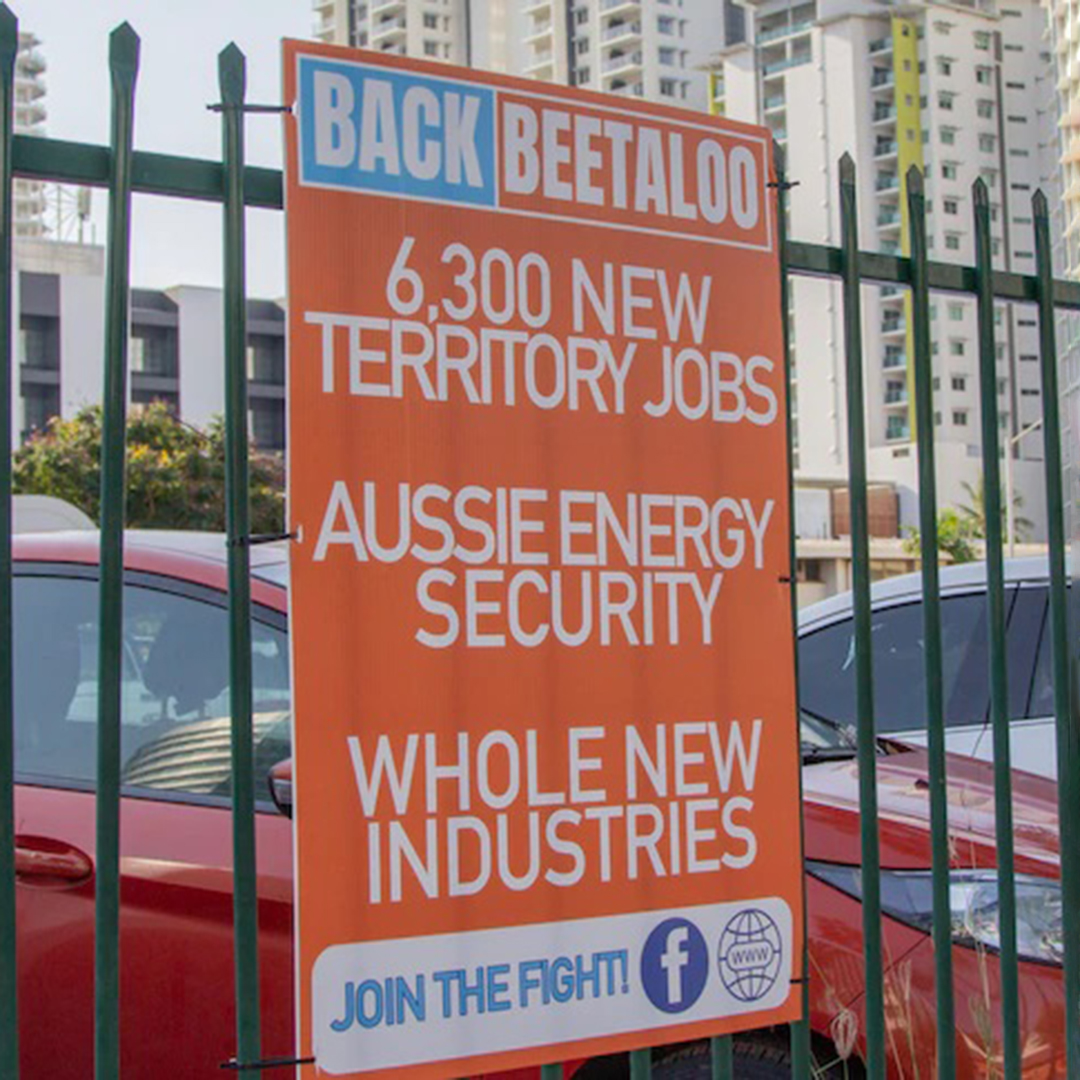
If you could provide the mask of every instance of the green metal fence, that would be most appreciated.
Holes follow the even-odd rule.
[[[1037,273],[1024,276],[992,270],[989,202],[982,180],[973,189],[977,259],[974,267],[928,261],[923,179],[915,168],[906,176],[910,257],[870,253],[858,249],[855,165],[847,156],[840,165],[841,246],[802,244],[783,235],[788,184],[779,152],[776,184],[786,348],[790,274],[839,279],[844,301],[854,595],[865,964],[866,1070],[876,1080],[887,1073],[879,869],[866,451],[860,288],[868,282],[910,288],[922,570],[933,878],[933,936],[936,970],[937,1074],[945,1080],[957,1076],[952,973],[948,827],[929,296],[932,289],[976,298],[978,314],[990,643],[999,896],[1002,910],[1001,979],[1002,1073],[1011,1080],[1022,1075],[1004,625],[1003,554],[993,301],[1033,302],[1040,322],[1044,454],[1049,526],[1050,608],[1061,821],[1080,821],[1080,724],[1074,708],[1066,606],[1066,551],[1055,311],[1080,311],[1080,283],[1052,279],[1048,205],[1040,192],[1032,199]],[[233,799],[235,975],[237,1008],[236,1070],[250,1076],[283,1062],[261,1061],[257,943],[247,483],[244,208],[283,208],[281,173],[244,165],[244,113],[279,110],[245,104],[245,57],[232,45],[219,58],[223,150],[220,162],[135,151],[132,142],[140,39],[126,23],[111,38],[112,129],[109,147],[12,135],[14,65],[18,41],[17,19],[0,4],[0,445],[10,446],[12,349],[12,177],[108,188],[100,598],[101,629],[97,785],[95,1064],[99,1080],[119,1076],[119,902],[121,591],[123,558],[125,389],[127,378],[130,217],[133,192],[221,203],[225,294],[225,358]],[[13,768],[11,458],[0,453],[0,885],[0,1078],[18,1077]],[[1068,1078],[1080,1079],[1080,845],[1061,843],[1061,870],[1065,917],[1064,968]],[[792,1073],[812,1076],[811,1035],[806,1020],[792,1026]],[[713,1077],[733,1076],[732,1040],[718,1037],[711,1044]],[[630,1055],[632,1080],[650,1076],[650,1052]],[[559,1065],[544,1067],[544,1080],[562,1075]],[[804,1016],[810,991],[803,983]]]

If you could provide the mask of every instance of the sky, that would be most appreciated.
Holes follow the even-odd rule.
[[[218,100],[217,55],[229,42],[236,42],[248,59],[248,102],[280,102],[280,42],[283,37],[309,37],[314,20],[310,0],[8,0],[23,30],[38,35],[47,65],[46,134],[52,137],[107,145],[110,121],[108,43],[110,31],[127,19],[141,38],[141,60],[135,103],[135,148],[221,160],[220,118],[205,107]],[[132,285],[160,289],[177,284],[220,285],[222,255],[219,206],[140,195],[133,210]],[[278,297],[284,294],[284,225],[280,212],[248,211],[248,295],[255,297]],[[271,115],[249,115],[246,128],[248,163],[281,167],[281,118]],[[108,199],[102,190],[93,191],[92,220],[97,242],[105,241]]]

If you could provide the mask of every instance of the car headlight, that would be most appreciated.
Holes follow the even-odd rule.
[[[1063,909],[1060,882],[1052,879],[1016,874],[1017,939],[1018,953],[1024,959],[1061,965],[1063,961]],[[952,870],[949,877],[952,937],[957,943],[971,947],[1000,948],[1000,911],[996,870]],[[928,933],[932,930],[932,877],[929,871],[882,870],[881,875],[882,912]],[[858,899],[862,896],[862,875],[860,867],[808,861],[806,870],[815,877]]]

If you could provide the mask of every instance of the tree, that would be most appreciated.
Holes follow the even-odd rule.
[[[939,552],[948,555],[953,563],[961,563],[973,561],[979,557],[973,541],[976,537],[969,520],[961,516],[956,510],[949,508],[940,512],[937,520],[938,544]],[[908,534],[903,543],[904,550],[909,554],[916,555],[921,554],[921,539],[918,529],[908,528]]]
[[[221,531],[225,526],[225,432],[223,420],[215,418],[204,432],[175,419],[161,402],[133,409],[128,418],[126,460],[127,522],[130,527],[194,529]],[[96,521],[100,520],[100,460],[103,410],[95,406],[83,409],[72,420],[54,418],[45,429],[14,452],[13,485],[15,493],[51,495],[73,503]],[[284,518],[284,471],[280,459],[251,448],[249,459],[251,530],[265,533],[282,531]]]
[[[973,485],[966,481],[962,482],[962,486],[969,500],[968,504],[961,504],[959,508],[960,513],[972,530],[971,536],[981,539],[986,539],[986,524],[984,480],[980,478],[977,484]],[[1013,496],[1014,519],[1014,541],[1022,541],[1030,535],[1034,528],[1033,523],[1018,512],[1023,507],[1023,497],[1017,493]],[[1002,533],[1007,543],[1007,510],[1004,494],[1002,500]]]

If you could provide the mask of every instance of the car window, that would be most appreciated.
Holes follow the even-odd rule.
[[[1049,617],[1044,620],[1040,632],[1035,667],[1026,715],[1033,718],[1053,717],[1055,713],[1053,678],[1053,648]]]
[[[125,786],[200,795],[230,794],[230,722],[227,611],[221,606],[178,593],[131,584],[125,586],[121,694],[121,781]],[[98,582],[85,577],[21,576],[14,581],[16,768],[21,776],[84,784],[94,782],[96,768],[98,669]],[[256,774],[260,779],[271,765],[289,755],[289,691],[287,639],[284,631],[256,620],[253,624],[253,686]]]
[[[1033,699],[1033,680],[1035,676],[1036,657],[1046,619],[1047,591],[1046,587],[1028,587],[1019,589],[1009,620],[1007,641],[1009,713],[1011,720],[1039,714],[1029,712],[1029,704]]]
[[[872,627],[875,713],[878,731],[884,734],[925,727],[925,668],[921,602],[874,611]],[[957,726],[981,722],[985,717],[989,698],[985,593],[947,597],[942,603],[943,686],[947,726]],[[854,643],[851,618],[802,637],[799,643],[800,704],[807,712],[847,724],[855,724]]]

